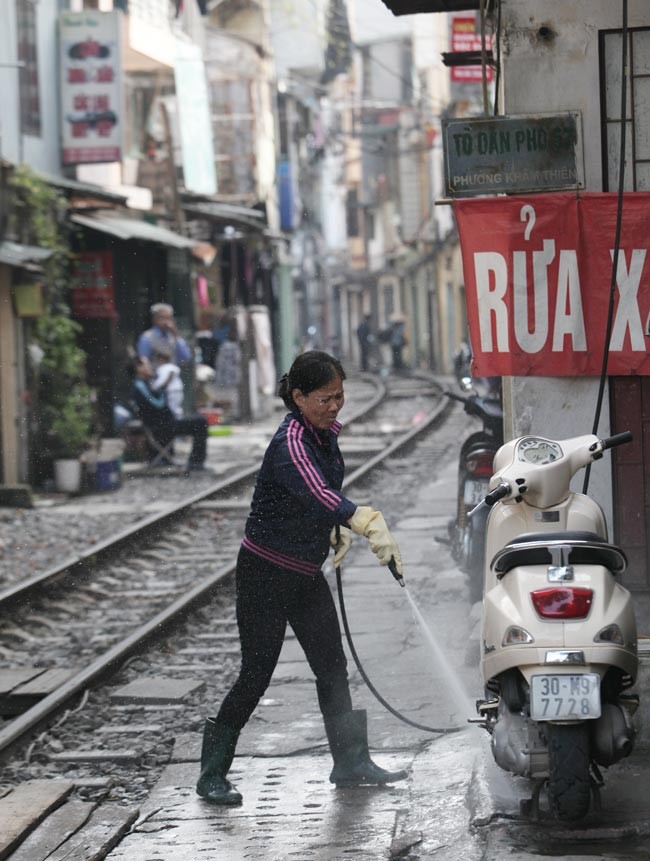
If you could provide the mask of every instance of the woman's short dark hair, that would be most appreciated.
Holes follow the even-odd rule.
[[[311,350],[300,354],[294,361],[288,373],[281,378],[278,388],[278,394],[288,408],[292,409],[296,406],[292,397],[292,391],[297,388],[305,395],[325,386],[338,376],[342,381],[347,377],[340,361],[326,352],[318,350]]]
[[[137,355],[132,357],[126,365],[126,369],[127,373],[130,378],[135,379],[137,375],[138,369],[142,366],[144,357]]]

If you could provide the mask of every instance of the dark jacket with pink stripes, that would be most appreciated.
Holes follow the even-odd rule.
[[[357,506],[340,493],[344,472],[344,464],[337,439],[341,426],[337,421],[328,431],[317,430],[296,410],[287,415],[268,446],[258,475],[250,512],[246,525],[243,547],[267,561],[280,567],[312,576],[318,573],[330,550],[329,537],[332,527],[348,523]]]

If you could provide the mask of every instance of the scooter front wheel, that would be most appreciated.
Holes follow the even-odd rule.
[[[573,821],[581,819],[588,813],[590,804],[589,747],[589,731],[586,723],[571,725],[547,724],[549,748],[549,770],[548,791],[549,803],[553,814],[562,820]]]

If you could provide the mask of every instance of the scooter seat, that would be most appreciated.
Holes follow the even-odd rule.
[[[515,538],[494,556],[490,566],[500,578],[513,568],[524,565],[564,566],[581,564],[600,565],[619,575],[627,568],[627,560],[623,551],[618,547],[609,543],[595,533],[584,531],[571,532],[525,533]]]

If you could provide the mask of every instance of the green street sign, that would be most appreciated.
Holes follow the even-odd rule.
[[[537,115],[510,117],[453,119],[442,121],[446,192],[450,197],[573,189],[584,187],[580,112],[567,112],[555,115]]]

